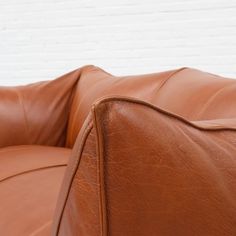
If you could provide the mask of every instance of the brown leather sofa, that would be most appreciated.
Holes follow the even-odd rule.
[[[147,75],[120,77],[114,76],[95,66],[86,66],[52,81],[41,82],[25,86],[11,87],[0,87],[0,236],[45,236],[49,235],[72,236],[170,236],[174,235],[219,236],[236,236],[236,80],[228,79],[193,69],[187,68]]]

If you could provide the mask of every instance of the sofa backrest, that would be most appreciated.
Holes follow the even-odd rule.
[[[10,87],[0,87],[0,130],[1,134],[0,139],[0,147],[16,145],[23,145],[32,144],[56,146],[64,146],[65,142],[68,119],[73,89],[78,80],[80,72],[78,69],[55,80],[42,82],[24,86]]]
[[[82,70],[79,81],[76,86],[70,113],[68,126],[66,146],[73,147],[76,138],[93,103],[100,98],[113,95],[126,96],[137,98],[179,115],[187,119],[192,120],[214,119],[236,117],[236,111],[235,107],[236,103],[236,80],[223,78],[212,74],[189,68],[183,68],[166,72],[143,75],[116,77],[97,67],[93,66],[88,66]]]

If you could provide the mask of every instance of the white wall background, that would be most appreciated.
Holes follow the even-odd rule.
[[[86,64],[94,64],[103,68],[111,73],[119,75],[154,72],[184,66],[188,66],[231,77],[236,77],[236,1],[229,0],[115,0],[6,0],[0,0],[0,85],[6,85],[23,84],[40,80],[51,79]]]

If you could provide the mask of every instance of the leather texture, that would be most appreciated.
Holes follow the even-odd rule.
[[[61,214],[54,225],[53,235],[79,235],[102,236],[111,235],[118,236],[127,235],[131,236],[158,235],[168,236],[185,235],[197,235],[232,236],[236,234],[236,161],[235,157],[236,149],[235,143],[236,137],[236,118],[230,119],[191,121],[142,101],[129,98],[112,98],[102,99],[95,104],[79,136],[79,140],[75,145],[75,152],[67,170],[67,174],[64,180],[63,191],[59,199],[57,214]]]
[[[90,110],[93,103],[98,99],[102,97],[109,96],[114,96],[119,95],[130,96],[141,99],[146,100],[151,102],[153,98],[157,96],[157,91],[161,88],[168,79],[180,70],[182,69],[164,72],[138,76],[133,76],[117,77],[110,74],[98,67],[93,66],[89,66],[84,68],[80,76],[79,82],[76,86],[70,113],[67,134],[67,141],[66,143],[67,147],[73,147],[78,134]]]
[[[64,173],[71,151],[70,149],[53,147],[24,145],[26,146],[14,146],[0,149],[0,231],[0,235],[13,236],[43,236],[50,235],[56,201],[59,191]]]
[[[98,205],[100,197],[99,192],[100,185],[99,175],[97,171],[97,165],[99,165],[96,148],[96,134],[93,127],[91,116],[88,116],[77,140],[71,156],[61,190],[55,215],[54,222],[53,235],[100,235],[101,231],[100,224],[100,210],[98,209]],[[58,224],[61,224],[59,232]]]
[[[66,137],[66,133],[71,99],[73,93],[73,89],[78,80],[80,74],[80,70],[76,70],[52,81],[41,82],[25,86],[9,87],[0,87],[0,128],[1,132],[0,139],[0,147],[16,145],[36,144],[39,145],[60,146],[64,146]]]
[[[221,77],[190,68],[182,68],[164,72],[144,75],[126,76],[114,76],[97,67],[89,65],[78,69],[62,76],[55,80],[17,87],[0,87],[0,231],[0,235],[15,236],[48,236],[147,236],[181,236],[185,235],[208,236],[236,236],[236,142],[236,80]]]
[[[84,121],[88,114],[93,103],[98,99],[108,96],[128,96],[142,100],[191,120],[198,120],[236,117],[235,100],[236,102],[236,81],[232,79],[228,79],[194,69],[190,68],[182,68],[166,72],[143,75],[117,77],[112,75],[97,67],[93,66],[88,66],[81,73],[79,81],[76,86],[70,113],[67,135],[67,147],[73,147],[76,137],[82,126]]]

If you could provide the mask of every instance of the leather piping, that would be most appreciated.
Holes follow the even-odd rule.
[[[113,97],[109,96],[109,97],[102,98],[98,100],[94,103],[94,107],[96,107],[103,103],[110,102],[120,101],[121,102],[127,102],[135,104],[138,104],[152,109],[158,112],[167,116],[172,117],[188,125],[198,129],[200,130],[213,131],[217,131],[221,130],[223,131],[230,130],[235,131],[236,129],[236,127],[223,127],[225,126],[217,127],[211,127],[209,124],[209,127],[207,127],[199,125],[192,121],[190,121],[181,116],[178,115],[162,109],[147,102],[136,99],[131,97],[123,96],[119,96]]]
[[[79,77],[77,83],[73,89],[72,100],[71,105],[72,107],[75,99],[74,95],[76,88],[76,87],[79,82],[79,80],[85,70],[90,70],[90,71],[99,69],[100,70],[104,73],[108,75],[108,76],[112,76],[117,78],[119,78],[107,72],[100,68],[93,65],[88,65],[78,69],[79,75],[76,75]],[[157,90],[159,91],[166,83],[166,82],[176,74],[186,69],[188,69],[188,67],[184,67],[177,69],[170,74],[163,82]],[[68,132],[67,130],[66,139],[66,147],[71,147],[75,141],[74,140],[71,144],[71,140],[73,140],[73,137],[72,132]],[[79,114],[77,114],[78,112],[78,110],[76,110],[75,113],[70,121],[71,123],[70,130],[73,130],[75,126],[75,122],[76,118]],[[70,120],[71,109],[69,111],[69,118]]]
[[[117,96],[115,97],[106,97],[96,101],[93,105],[92,109],[94,116],[94,122],[97,133],[97,147],[99,171],[100,193],[100,217],[101,229],[100,236],[108,236],[109,228],[109,223],[107,209],[105,181],[104,164],[104,158],[105,153],[104,148],[104,139],[102,135],[103,134],[101,125],[98,119],[99,114],[98,113],[99,106],[108,102],[127,102],[135,104],[144,106],[154,110],[169,117],[172,117],[188,125],[200,130],[213,131],[227,130],[231,130],[235,131],[236,127],[202,127],[178,115],[169,112],[155,106],[147,102],[130,97]]]
[[[74,178],[76,174],[76,172],[79,167],[80,162],[83,151],[87,138],[91,132],[91,131],[93,127],[93,123],[91,122],[89,122],[85,128],[84,131],[83,135],[82,135],[80,144],[78,148],[79,152],[79,156],[78,160],[76,164],[73,168],[72,176],[70,177],[70,181],[68,185],[67,186],[68,189],[66,190],[65,199],[61,202],[63,202],[62,208],[60,213],[59,218],[57,223],[56,232],[55,232],[57,236],[59,234],[61,222],[66,205],[69,195],[73,182]]]
[[[56,165],[44,167],[33,169],[21,172],[7,177],[0,179],[0,183],[4,182],[5,181],[21,175],[27,174],[31,172],[39,171],[52,168],[56,168],[60,167],[67,166],[67,164],[58,164],[60,165]]]
[[[94,116],[94,122],[96,130],[97,140],[97,145],[98,165],[98,174],[99,180],[100,186],[99,184],[100,189],[99,193],[100,201],[99,207],[100,213],[100,226],[101,224],[100,230],[101,228],[100,235],[103,236],[107,236],[108,234],[108,221],[107,206],[105,192],[105,182],[104,155],[104,143],[102,133],[102,128],[98,121],[98,114],[96,114],[96,109],[93,105],[92,109]]]

